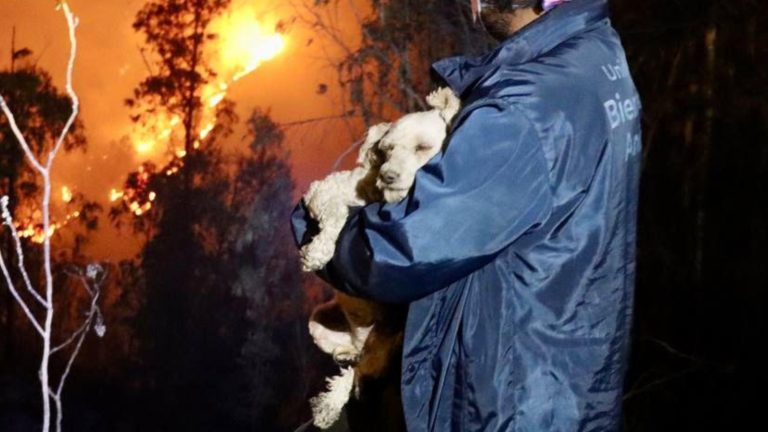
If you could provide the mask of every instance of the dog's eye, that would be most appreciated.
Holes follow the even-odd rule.
[[[431,146],[421,144],[416,147],[416,151],[418,152],[422,152],[427,151],[431,149]]]

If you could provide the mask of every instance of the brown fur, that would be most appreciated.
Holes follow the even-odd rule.
[[[356,386],[359,390],[357,397],[351,398],[348,408],[349,423],[352,431],[383,432],[405,432],[404,414],[402,410],[400,394],[401,358],[403,347],[403,335],[407,310],[406,305],[387,305],[350,296],[337,291],[334,300],[316,306],[310,319],[333,331],[352,331],[352,327],[365,327],[374,326],[365,343],[360,357],[355,365],[355,374]]]

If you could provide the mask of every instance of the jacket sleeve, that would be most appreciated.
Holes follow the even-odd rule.
[[[449,285],[492,261],[495,256],[522,236],[542,224],[552,211],[552,193],[550,188],[548,167],[534,126],[518,109],[501,101],[492,100],[476,107],[467,107],[457,118],[444,150],[436,155],[418,171],[410,195],[396,203],[374,203],[350,208],[350,215],[338,239],[334,257],[318,275],[336,288],[351,295],[388,303],[402,303],[414,301]],[[303,199],[293,209],[291,222],[294,236],[298,248],[308,242],[318,229],[307,216]]]

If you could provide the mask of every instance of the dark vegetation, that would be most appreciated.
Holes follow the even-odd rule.
[[[200,87],[215,74],[199,53],[211,38],[206,25],[230,3],[225,0],[153,0],[137,16],[134,29],[147,38],[144,47],[156,73],[141,83],[129,100],[137,122],[161,109],[181,115],[185,133],[179,138],[188,152],[175,177],[157,176],[169,167],[146,166],[149,184],[126,183],[130,186],[159,192],[152,212],[139,219],[120,205],[109,210],[109,221],[147,239],[139,257],[113,265],[103,309],[109,331],[105,339],[87,341],[65,397],[65,429],[118,431],[229,430],[289,431],[310,417],[305,400],[318,391],[333,366],[310,345],[305,324],[311,305],[306,293],[317,280],[301,276],[287,224],[293,187],[282,127],[271,120],[267,111],[255,110],[249,120],[248,151],[230,155],[222,148],[236,121],[231,100],[220,105],[215,128],[198,150],[193,145],[199,125]],[[741,430],[757,419],[761,390],[766,389],[765,355],[760,346],[767,329],[762,307],[766,304],[768,187],[768,74],[761,65],[768,63],[768,4],[761,0],[611,0],[613,22],[623,39],[645,112],[634,340],[626,386],[625,423],[626,431]],[[323,17],[332,8],[348,6],[344,1],[316,0],[297,10],[296,25],[311,24],[320,37],[345,47],[345,56],[338,60],[339,82],[347,92],[344,113],[349,119],[367,125],[421,107],[421,97],[430,87],[428,64],[447,55],[484,52],[491,42],[471,25],[468,4],[461,0],[370,0],[376,14],[358,16],[363,42],[336,40],[337,30]],[[36,375],[38,349],[32,332],[4,289],[0,293],[0,430],[34,430],[39,414]],[[21,118],[41,118],[23,125],[40,151],[50,145],[50,130],[58,130],[68,110],[44,71],[28,65],[0,72],[0,90]],[[11,206],[19,206],[39,195],[4,120],[0,117],[0,193],[15,194]],[[80,242],[96,227],[94,206],[78,224]],[[75,242],[56,262],[86,262]],[[67,147],[71,151],[85,146],[86,130],[79,124]],[[27,245],[29,266],[36,267],[35,246]],[[11,249],[6,230],[0,234],[3,253]],[[76,311],[78,299],[60,299]]]

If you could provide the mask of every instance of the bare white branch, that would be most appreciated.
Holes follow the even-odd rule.
[[[48,303],[40,296],[34,288],[33,288],[24,263],[24,257],[20,237],[12,221],[12,217],[9,210],[7,208],[7,203],[3,203],[3,215],[4,223],[10,228],[12,236],[15,242],[17,255],[19,260],[18,266],[21,272],[28,291],[40,304],[46,308],[49,307]],[[6,219],[6,213],[8,213],[8,217]]]
[[[21,298],[16,289],[1,253],[0,254],[0,267],[6,279],[10,291],[14,298],[19,304],[27,317],[40,335],[43,336],[43,330],[34,315],[33,315],[25,301]],[[0,200],[0,205],[2,208],[2,214],[3,224],[13,227],[12,219],[8,207],[8,196],[3,196]],[[20,252],[19,257],[24,256]],[[17,237],[14,231],[13,236]],[[20,257],[20,264],[22,261]]]
[[[71,49],[67,68],[66,83],[66,90],[71,100],[72,112],[48,156],[45,168],[40,164],[18,126],[15,118],[4,98],[0,95],[0,109],[8,119],[11,130],[22,148],[29,162],[42,177],[44,185],[44,193],[42,202],[43,214],[43,255],[46,286],[44,299],[33,289],[23,266],[23,255],[18,237],[7,207],[8,202],[7,197],[3,197],[3,221],[10,227],[17,242],[17,250],[27,288],[39,302],[45,306],[45,321],[42,327],[16,290],[1,254],[0,263],[12,294],[38,332],[43,338],[43,353],[39,373],[43,403],[43,417],[42,432],[49,432],[50,428],[51,409],[50,400],[54,400],[57,410],[57,431],[61,432],[61,420],[63,416],[61,400],[61,391],[86,334],[85,330],[79,332],[80,337],[76,348],[72,354],[60,381],[57,392],[52,392],[50,387],[49,364],[51,354],[52,326],[54,314],[53,297],[53,281],[51,260],[50,204],[51,194],[51,169],[57,153],[63,144],[74,123],[79,112],[79,99],[73,88],[72,79],[77,50],[77,43],[75,31],[79,21],[72,13],[66,1],[62,1],[59,5],[66,18]],[[96,314],[101,314],[95,306],[98,296],[89,290],[93,298],[90,312],[83,328],[87,329]]]
[[[77,356],[78,355],[88,330],[93,322],[93,318],[100,315],[97,304],[100,294],[98,293],[92,298],[91,307],[86,320],[82,328],[85,330],[79,332],[81,333],[76,346],[71,354],[64,372],[61,378],[56,392],[57,396],[60,396],[66,381],[66,379]]]
[[[63,411],[61,405],[61,399],[64,386],[75,360],[79,354],[88,331],[91,327],[93,323],[94,317],[97,317],[99,322],[102,320],[100,311],[97,304],[100,294],[100,289],[99,285],[95,285],[93,289],[89,288],[86,278],[81,278],[82,283],[85,285],[86,289],[92,297],[90,308],[85,321],[79,330],[75,332],[71,338],[60,347],[68,346],[77,337],[77,343],[69,358],[66,366],[53,397],[57,407],[56,414],[57,412],[56,427],[57,432],[61,432],[61,428],[63,417]],[[55,348],[51,353],[58,351]]]
[[[55,347],[51,349],[51,354],[53,354],[60,350],[65,348],[73,342],[80,335],[88,330],[90,324],[90,320],[86,320],[79,329],[74,332],[66,341]]]
[[[53,304],[53,279],[51,267],[51,239],[49,234],[50,226],[50,205],[51,187],[50,170],[56,155],[72,125],[79,111],[79,100],[73,88],[72,78],[77,49],[77,43],[75,31],[79,20],[70,12],[69,5],[65,2],[61,5],[67,21],[71,48],[67,71],[66,88],[72,102],[72,113],[63,130],[54,148],[49,154],[46,168],[42,174],[44,181],[43,216],[44,232],[44,264],[46,284],[46,300],[49,305]],[[50,306],[47,310],[44,330],[45,340],[40,371],[41,390],[44,396],[44,415],[43,432],[48,432],[50,428],[50,405],[47,393],[49,386],[49,363],[51,352],[51,343],[54,308]],[[61,427],[60,420],[63,415],[60,402],[57,400],[57,430],[60,431]],[[59,399],[60,394],[56,394]]]
[[[8,119],[10,127],[16,138],[19,142],[27,157],[34,168],[42,174],[46,172],[45,168],[39,164],[34,154],[31,150],[26,140],[18,127],[14,116],[7,104],[4,98],[0,95],[0,109],[5,114]]]
[[[67,69],[66,86],[66,90],[71,99],[72,112],[60,135],[56,145],[49,155],[46,167],[46,171],[50,173],[51,166],[57,153],[70,130],[79,112],[79,98],[73,88],[73,74],[74,66],[77,50],[77,42],[75,30],[79,23],[79,19],[72,14],[67,4],[65,2],[62,6],[66,17],[69,31],[69,36],[71,47],[69,60]]]
[[[86,278],[81,275],[68,272],[72,276],[78,277],[86,290],[92,298],[91,307],[87,314],[87,318],[81,326],[64,342],[51,349],[51,355],[71,344],[79,336],[87,332],[90,327],[94,315],[100,315],[100,312],[96,304],[100,294],[99,286],[98,285],[93,289],[90,288],[86,279]]]

